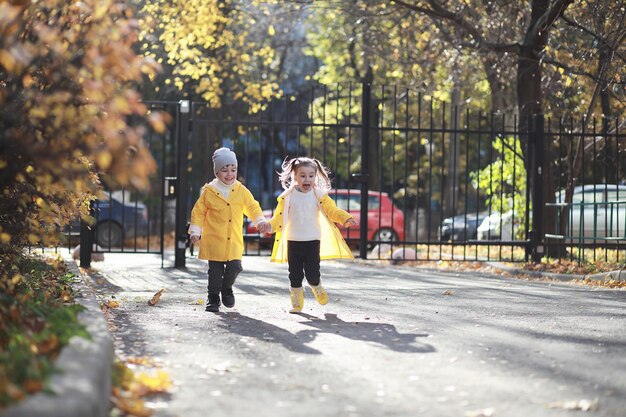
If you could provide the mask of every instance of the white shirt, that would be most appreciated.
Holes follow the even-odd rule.
[[[319,206],[314,192],[310,191],[306,193],[301,192],[295,189],[291,195],[288,214],[288,218],[286,230],[287,240],[299,241],[321,240],[321,228],[319,220]]]

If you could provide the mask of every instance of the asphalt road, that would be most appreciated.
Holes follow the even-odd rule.
[[[431,417],[496,416],[577,416],[590,407],[585,415],[626,417],[626,292],[571,284],[530,281],[466,271],[461,274],[393,267],[369,266],[359,262],[322,262],[322,278],[331,300],[326,306],[318,306],[307,287],[303,315],[289,314],[287,266],[271,264],[267,257],[246,257],[243,261],[244,271],[235,283],[236,306],[216,314],[203,311],[206,294],[206,262],[188,258],[186,271],[161,267],[160,257],[150,255],[106,254],[105,262],[92,263],[94,282],[101,301],[114,299],[121,304],[108,314],[118,356],[149,358],[160,364],[175,384],[169,395],[151,401],[158,417],[227,417],[427,416]],[[160,302],[152,308],[146,303],[159,288],[166,288]]]

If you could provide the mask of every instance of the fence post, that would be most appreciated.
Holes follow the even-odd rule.
[[[545,209],[543,190],[543,182],[545,177],[544,154],[544,114],[537,114],[532,117],[530,140],[532,152],[532,159],[529,164],[532,168],[531,174],[532,194],[532,229],[530,237],[530,243],[531,261],[535,263],[540,262],[545,252],[543,243],[544,239],[543,221]]]
[[[177,174],[176,213],[175,232],[175,268],[184,268],[185,264],[187,235],[187,219],[188,183],[187,167],[188,161],[188,139],[190,124],[190,102],[187,100],[180,100],[177,113],[177,145],[178,151],[176,168]]]
[[[368,240],[367,231],[368,219],[369,169],[369,141],[371,105],[371,85],[370,81],[366,80],[362,83],[362,91],[361,110],[362,118],[361,141],[361,171],[359,180],[361,185],[360,214],[360,231],[359,235],[360,259],[367,259],[367,244]]]
[[[90,226],[86,221],[81,218],[80,223],[80,248],[79,255],[80,267],[85,268],[90,268],[93,246],[93,231]],[[90,215],[94,216],[93,215],[93,201],[90,205]]]

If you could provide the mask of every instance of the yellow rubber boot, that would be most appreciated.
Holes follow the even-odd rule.
[[[302,311],[304,303],[304,292],[302,287],[298,288],[293,288],[293,286],[290,290],[290,297],[292,305],[292,309],[289,310],[289,313],[297,313]]]
[[[310,286],[315,297],[317,301],[320,305],[323,305],[327,304],[328,300],[328,295],[326,291],[320,283],[319,285],[315,286],[312,285]]]

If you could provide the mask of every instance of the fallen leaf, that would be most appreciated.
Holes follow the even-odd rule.
[[[148,302],[149,305],[152,306],[156,305],[159,302],[160,298],[164,291],[164,288],[162,288],[154,294],[154,295]]]
[[[117,397],[112,397],[112,401],[117,408],[129,415],[137,417],[148,417],[153,414],[153,410],[147,408],[144,402],[141,398],[133,397],[126,398],[122,397]]]
[[[155,393],[160,393],[167,392],[172,385],[169,375],[165,372],[157,369],[156,375],[149,375],[146,373],[141,373],[136,376],[136,384],[129,390],[137,395],[143,395]]]
[[[109,308],[116,308],[120,306],[119,302],[114,300],[108,300],[104,305]]]
[[[42,390],[43,388],[43,384],[39,381],[31,379],[29,379],[24,382],[23,386],[26,392],[30,393],[34,393]]]
[[[126,363],[130,364],[148,366],[157,366],[154,360],[150,358],[144,357],[130,357],[126,359]]]
[[[443,293],[443,295],[452,295],[454,294],[452,290],[445,290]]]

